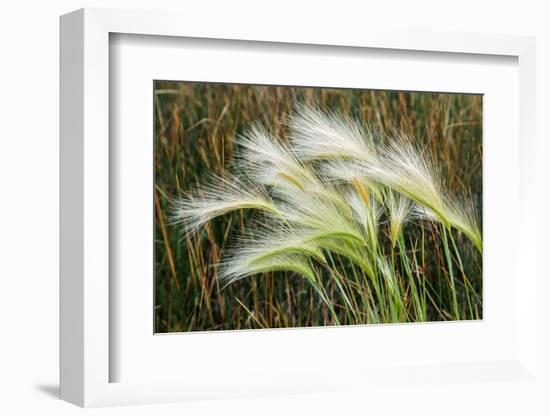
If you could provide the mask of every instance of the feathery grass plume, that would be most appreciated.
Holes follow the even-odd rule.
[[[230,248],[228,256],[231,256],[239,252],[244,252],[251,256],[254,261],[259,261],[284,255],[299,254],[322,263],[326,261],[322,251],[317,244],[318,240],[324,238],[312,230],[302,229],[273,218],[267,218],[257,222],[235,239],[235,244]]]
[[[328,307],[336,324],[340,323],[331,301],[327,296],[324,289],[320,283],[312,261],[308,256],[297,253],[282,253],[278,255],[262,255],[262,253],[239,250],[232,256],[225,259],[220,265],[220,274],[218,275],[224,287],[236,281],[246,277],[264,273],[281,271],[292,272],[303,276],[309,282],[320,298]]]
[[[354,216],[356,220],[363,228],[367,232],[372,215],[370,205],[371,204],[367,205],[362,197],[358,193],[353,190],[349,190],[346,195],[346,200],[352,209]]]
[[[374,199],[369,196],[366,196],[354,189],[349,191],[346,196],[346,199],[353,211],[355,218],[362,228],[365,234],[365,239],[368,243],[370,251],[376,251],[378,247],[378,242],[379,224],[382,211],[381,205]]]
[[[473,202],[465,199],[462,203],[447,197],[445,204],[445,210],[450,225],[465,235],[474,245],[479,252],[482,253],[482,236]],[[440,217],[427,207],[419,206],[414,206],[414,217],[436,222],[441,222]]]
[[[408,138],[396,138],[382,147],[381,163],[377,166],[361,164],[364,173],[373,179],[406,196],[421,205],[427,207],[440,217],[443,222],[448,226],[448,219],[445,211],[444,200],[439,173],[431,159],[425,152],[421,152]]]
[[[377,159],[377,152],[374,136],[370,130],[361,127],[357,122],[346,116],[306,106],[298,106],[290,122],[292,142],[294,150],[301,159],[306,160],[359,159],[365,162],[376,163]]]
[[[301,197],[300,203],[304,202],[302,197],[306,194],[308,199],[313,195],[320,199],[326,199],[339,206],[340,209],[349,210],[340,194],[328,184],[323,182],[317,175],[313,168],[299,159],[293,149],[280,140],[268,133],[264,127],[257,125],[245,134],[239,136],[237,140],[242,150],[238,153],[234,165],[236,170],[246,172],[247,176],[264,185],[271,188],[274,194],[278,195],[282,201],[289,200],[295,200],[297,196]]]
[[[390,191],[386,195],[386,203],[388,214],[391,246],[394,247],[403,228],[406,223],[413,218],[413,205],[410,199],[400,194]]]
[[[446,202],[446,211],[449,217],[449,221],[452,225],[455,228],[464,234],[474,245],[479,252],[482,253],[483,247],[482,240],[482,236],[474,205],[471,199],[464,199],[462,203],[448,198]]]
[[[312,195],[301,192],[285,192],[278,195],[282,201],[279,205],[282,218],[296,226],[315,232],[321,237],[332,238],[339,238],[347,241],[351,243],[354,242],[364,244],[364,239],[353,218],[351,209],[342,198],[339,203],[331,199],[316,194]]]
[[[436,213],[444,224],[449,225],[449,213],[445,212],[444,195],[441,189],[439,175],[431,159],[422,154],[408,139],[394,140],[383,146],[370,129],[364,129],[355,121],[348,117],[301,106],[300,112],[293,117],[290,124],[293,130],[293,144],[296,154],[306,160],[335,160],[324,165],[323,172],[327,177],[351,183],[366,202],[367,195],[371,193],[382,202],[382,191],[380,184],[387,186],[407,196]]]
[[[429,155],[419,149],[407,137],[400,140],[395,140],[385,146],[382,155],[382,163],[383,169],[373,173],[373,177],[433,212],[439,221],[447,227],[452,227],[460,231],[467,236],[481,254],[482,246],[481,233],[475,217],[475,209],[466,209],[466,206],[472,206],[472,202],[461,204],[457,203],[443,191],[442,181],[438,170]]]
[[[410,199],[424,208],[426,213],[430,212],[434,214],[438,221],[442,223],[447,227],[453,227],[462,232],[468,237],[480,252],[482,252],[481,235],[477,222],[473,216],[474,209],[463,209],[460,204],[455,203],[443,190],[442,183],[439,172],[430,157],[415,146],[410,139],[402,137],[395,137],[387,144],[379,146],[378,158],[375,163],[367,162],[360,160],[348,160],[326,164],[324,172],[327,176],[335,176],[339,175],[341,179],[366,177],[373,182],[377,182]]]
[[[276,256],[269,256],[265,257],[259,256],[255,253],[250,253],[239,251],[232,256],[227,258],[220,263],[220,272],[219,277],[223,284],[226,286],[242,278],[268,272],[285,271],[290,271],[302,275],[313,284],[316,285],[316,274],[308,257],[297,254],[283,254]]]
[[[257,125],[236,139],[242,150],[237,154],[236,163],[237,169],[247,172],[248,176],[267,186],[284,187],[290,186],[298,188],[302,191],[313,188],[317,188],[319,184],[313,171],[304,165],[282,141],[274,137],[262,126]]]
[[[268,218],[257,222],[239,236],[224,255],[221,265],[219,277],[221,281],[228,284],[241,278],[261,272],[286,270],[300,273],[310,280],[315,280],[311,262],[316,261],[324,264],[326,261],[322,251],[317,244],[317,236],[308,230],[304,230],[282,222],[278,219]]]
[[[338,183],[347,183],[352,184],[356,191],[359,193],[366,204],[370,203],[368,196],[368,194],[372,194],[380,203],[384,203],[384,187],[379,183],[368,178],[363,171],[357,168],[356,164],[347,160],[331,160],[320,165],[320,170],[324,178],[328,181],[332,181]]]
[[[240,179],[236,176],[229,174],[224,177],[211,175],[206,178],[202,186],[195,187],[190,194],[176,199],[172,204],[172,214],[171,223],[183,225],[184,238],[187,239],[207,222],[215,218],[240,209],[253,209],[279,215],[279,210],[267,192],[260,184],[247,180]]]
[[[392,293],[392,294],[396,294],[399,290],[396,276],[394,271],[386,257],[381,256],[376,259],[378,269],[380,273],[386,282]]]

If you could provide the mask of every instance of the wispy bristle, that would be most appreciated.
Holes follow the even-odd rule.
[[[376,149],[373,136],[370,131],[363,129],[354,121],[347,116],[322,111],[311,107],[301,106],[291,120],[290,126],[292,130],[293,144],[296,153],[302,160],[311,160],[358,159],[368,162],[376,160]]]
[[[215,218],[240,209],[253,209],[268,212],[274,214],[278,214],[278,209],[265,189],[259,184],[246,180],[242,180],[235,176],[231,175],[224,177],[212,175],[206,178],[202,186],[195,189],[187,195],[175,200],[172,205],[171,223],[182,224],[185,238],[189,237],[202,225]]]
[[[220,272],[219,277],[223,284],[227,285],[245,277],[268,272],[284,271],[288,271],[300,274],[310,281],[315,281],[315,273],[308,257],[298,254],[284,254],[277,256],[269,256],[256,258],[254,254],[240,252],[233,256],[228,258],[220,264]]]
[[[256,126],[236,139],[242,150],[237,156],[236,165],[238,170],[246,172],[247,176],[252,177],[256,181],[268,186],[281,187],[296,187],[303,191],[307,188],[318,187],[317,179],[313,171],[299,160],[290,148],[281,141],[269,134],[266,129],[261,126]]]
[[[407,222],[413,218],[413,205],[410,199],[400,194],[390,191],[387,196],[387,202],[390,232],[390,239],[393,247],[395,245],[400,234],[404,226]]]

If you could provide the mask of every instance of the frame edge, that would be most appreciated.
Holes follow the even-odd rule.
[[[84,274],[84,169],[84,47],[84,12],[82,9],[65,15],[60,18],[60,194],[60,358],[60,398],[69,402],[80,406],[84,405]]]

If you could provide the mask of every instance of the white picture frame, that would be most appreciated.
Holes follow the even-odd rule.
[[[536,225],[534,216],[523,215],[515,250],[523,274],[518,288],[513,319],[517,320],[517,345],[497,360],[484,359],[467,363],[443,362],[437,364],[420,361],[413,367],[403,368],[334,368],[317,373],[283,371],[279,374],[269,374],[262,382],[242,380],[228,385],[229,376],[214,384],[195,375],[175,381],[112,382],[111,366],[119,358],[111,346],[110,323],[113,299],[109,294],[110,288],[109,230],[111,226],[109,199],[111,161],[109,155],[109,108],[110,86],[109,63],[110,34],[120,34],[258,42],[275,42],[279,44],[328,45],[337,48],[347,47],[430,52],[442,54],[467,54],[475,59],[476,55],[508,56],[516,59],[519,70],[519,179],[520,212],[530,212],[535,203],[533,185],[535,162],[535,43],[534,38],[485,34],[376,31],[354,29],[328,34],[320,27],[311,26],[307,32],[294,29],[282,31],[275,25],[239,22],[239,31],[235,33],[235,22],[223,22],[207,27],[176,14],[94,9],[83,9],[61,17],[61,356],[61,398],[84,407],[191,400],[201,398],[231,397],[359,389],[366,384],[371,388],[380,383],[403,389],[394,379],[419,381],[428,385],[451,377],[485,388],[483,381],[511,380],[519,383],[538,383],[536,356],[536,275],[533,245]],[[302,330],[293,330],[298,340]],[[413,327],[402,327],[401,331],[412,331]],[[271,336],[284,336],[281,331]]]

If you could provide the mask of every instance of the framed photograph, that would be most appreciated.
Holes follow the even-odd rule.
[[[339,391],[430,389],[436,383],[451,397],[458,381],[490,396],[502,381],[528,389],[537,385],[534,218],[524,214],[533,208],[535,76],[535,47],[533,38],[481,34],[352,32],[329,35],[314,25],[306,32],[244,25],[237,35],[229,23],[207,28],[174,14],[85,9],[61,17],[61,398],[81,406],[96,406]]]
[[[464,320],[483,319],[481,218],[482,212],[482,96],[478,94],[438,93],[230,84],[156,80],[154,84],[155,110],[155,246],[155,333],[357,325]]]

